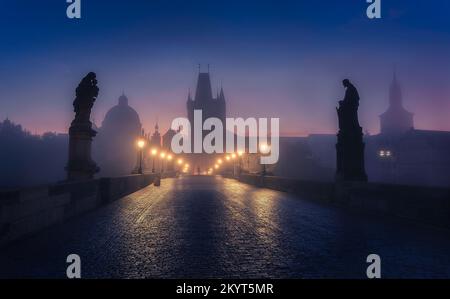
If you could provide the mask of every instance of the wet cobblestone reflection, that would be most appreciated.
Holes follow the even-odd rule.
[[[448,232],[403,221],[358,214],[284,193],[265,189],[260,189],[221,177],[185,177],[177,179],[167,179],[162,181],[161,187],[150,186],[122,199],[56,227],[51,228],[27,239],[0,250],[0,277],[65,277],[66,257],[73,252],[81,256],[82,277],[119,278],[350,278],[365,278],[367,254],[376,253],[382,257],[382,277],[450,277],[450,240]]]

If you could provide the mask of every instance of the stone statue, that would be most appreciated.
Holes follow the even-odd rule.
[[[367,181],[367,176],[364,168],[364,145],[362,137],[363,135],[361,126],[359,125],[358,114],[358,110],[360,97],[358,92],[354,85],[347,79],[343,80],[343,84],[346,89],[344,100],[339,101],[339,106],[337,110],[339,125],[338,141],[336,145],[337,155],[337,164],[336,181]]]
[[[74,122],[89,122],[91,110],[99,92],[99,88],[97,86],[96,73],[90,72],[83,78],[76,89],[76,97],[73,103],[75,115]]]
[[[358,128],[360,127],[358,119],[357,111],[359,106],[359,94],[357,90],[353,84],[347,79],[343,80],[343,85],[346,89],[345,96],[343,100],[339,101],[339,108],[337,108],[338,115],[339,119],[339,130],[350,130],[353,128]]]
[[[91,145],[93,137],[95,137],[97,132],[92,129],[92,124],[90,121],[90,116],[93,105],[99,93],[99,89],[97,86],[96,73],[90,72],[83,78],[76,89],[76,97],[73,103],[75,117],[71,124],[69,131],[69,160],[66,168],[68,175],[68,180],[79,180],[92,179],[99,170],[99,168],[91,157]]]

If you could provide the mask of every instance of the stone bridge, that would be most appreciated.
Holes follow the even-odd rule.
[[[89,278],[348,278],[366,278],[366,256],[375,253],[382,258],[382,277],[406,278],[423,277],[450,278],[450,243],[449,232],[441,215],[447,213],[448,203],[442,199],[448,195],[448,190],[425,190],[369,185],[337,188],[334,184],[298,182],[286,179],[244,175],[237,179],[218,176],[186,176],[165,178],[159,187],[152,185],[153,175],[136,175],[120,178],[102,179],[1,193],[0,206],[1,243],[0,254],[0,278],[25,277],[65,278],[66,272],[68,254],[79,254],[82,264],[82,277]],[[428,194],[428,205],[434,205],[433,209],[426,209],[427,204],[419,199],[420,192]],[[398,207],[405,207],[404,200],[410,200],[410,208],[401,212]],[[433,219],[427,211],[436,211]]]

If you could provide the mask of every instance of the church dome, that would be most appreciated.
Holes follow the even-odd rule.
[[[102,128],[124,126],[135,129],[139,132],[141,127],[140,119],[138,114],[133,108],[128,105],[128,99],[124,94],[119,97],[117,105],[113,107],[107,112],[105,117],[102,123]]]
[[[117,176],[130,173],[136,164],[136,149],[135,142],[141,133],[141,122],[138,114],[133,108],[128,105],[128,99],[123,93],[118,100],[118,104],[113,107],[107,112],[97,136],[94,140],[93,147],[94,147],[93,154],[100,167],[100,176]]]

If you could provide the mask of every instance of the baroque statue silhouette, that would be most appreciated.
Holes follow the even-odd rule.
[[[336,146],[337,155],[336,180],[339,181],[367,181],[367,177],[364,164],[364,147],[362,129],[359,123],[358,116],[358,110],[360,97],[356,87],[347,79],[343,80],[343,84],[346,89],[344,100],[339,101],[339,106],[337,110],[339,125],[339,131],[337,135],[338,140]]]
[[[74,108],[74,112],[76,113],[74,122],[82,123],[85,122],[90,122],[90,116],[91,110],[99,92],[99,88],[97,86],[96,73],[90,72],[83,78],[76,89],[76,97],[73,103]]]
[[[92,124],[90,121],[90,116],[93,105],[98,95],[99,91],[97,84],[96,73],[90,72],[83,78],[76,89],[76,97],[73,103],[75,117],[71,124],[69,131],[69,158],[66,168],[68,180],[75,180],[92,179],[99,170],[99,168],[91,157],[91,143],[97,132],[92,129]]]

